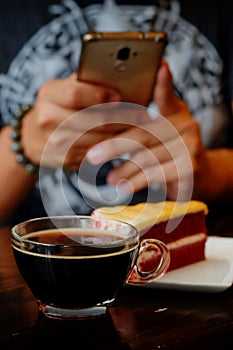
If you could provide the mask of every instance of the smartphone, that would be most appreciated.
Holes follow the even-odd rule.
[[[82,49],[78,71],[78,80],[87,82],[98,83],[118,89],[122,97],[123,101],[147,106],[152,97],[153,89],[156,77],[167,42],[167,36],[165,32],[88,32],[82,36]]]

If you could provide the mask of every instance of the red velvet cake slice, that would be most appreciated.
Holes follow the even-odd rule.
[[[206,216],[208,209],[205,203],[198,201],[179,202],[167,201],[156,203],[142,203],[132,206],[126,206],[104,207],[94,210],[92,215],[96,217],[104,217],[118,220],[128,222],[137,227],[142,238],[155,238],[160,240],[167,244],[171,257],[170,265],[168,270],[172,270],[200,261],[205,259],[205,246],[207,238],[206,220]]]

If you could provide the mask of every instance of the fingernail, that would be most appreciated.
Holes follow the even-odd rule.
[[[89,151],[88,150],[87,157],[88,161],[89,161],[94,164],[98,164],[98,163],[102,162],[103,152],[103,151],[102,147],[98,147],[100,146],[94,148]]]
[[[128,194],[133,192],[133,187],[129,181],[125,180],[122,180],[124,181],[120,181],[122,182],[117,186],[119,190],[125,193],[129,193]]]
[[[107,183],[111,185],[116,185],[118,181],[118,180],[114,173],[112,172],[110,172],[107,177]]]

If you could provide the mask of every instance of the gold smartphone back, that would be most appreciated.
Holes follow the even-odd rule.
[[[83,42],[82,53],[78,70],[78,79],[81,81],[96,83],[114,87],[120,91],[123,101],[142,105],[146,105],[150,102],[152,95],[157,72],[162,59],[167,41],[167,35],[163,32],[149,32],[145,33],[139,32],[121,32],[105,33],[91,32],[83,35]]]

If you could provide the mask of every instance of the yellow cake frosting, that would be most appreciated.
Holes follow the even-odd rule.
[[[149,203],[145,202],[135,205],[129,206],[125,206],[103,207],[97,209],[92,213],[96,217],[103,217],[127,222],[133,224],[140,231],[147,229],[157,223],[163,222],[173,218],[180,217],[180,221],[184,215],[191,213],[204,212],[205,216],[208,212],[208,208],[206,204],[200,201],[191,200],[193,201],[182,202],[170,201],[164,201],[156,203]]]

